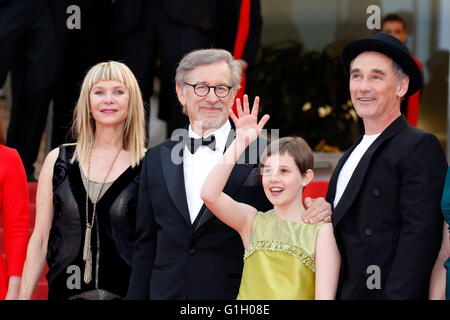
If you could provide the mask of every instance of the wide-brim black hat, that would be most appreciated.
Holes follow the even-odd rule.
[[[350,69],[350,63],[361,53],[367,51],[374,51],[382,53],[391,58],[396,62],[409,77],[409,86],[406,95],[409,96],[421,89],[423,83],[422,74],[418,66],[410,54],[406,46],[398,39],[386,33],[377,33],[372,37],[354,41],[349,44],[342,50],[341,59],[348,72]]]

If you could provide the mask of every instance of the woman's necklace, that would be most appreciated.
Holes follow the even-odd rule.
[[[117,153],[108,171],[103,180],[102,184],[93,204],[93,208],[92,217],[91,223],[89,223],[89,216],[88,203],[90,187],[90,165],[92,153],[92,147],[90,148],[88,166],[87,186],[86,199],[86,228],[84,245],[83,252],[83,259],[85,262],[84,281],[87,285],[92,279],[92,261],[91,238],[91,232],[94,225],[96,214],[96,206],[106,181],[123,147],[123,145]]]

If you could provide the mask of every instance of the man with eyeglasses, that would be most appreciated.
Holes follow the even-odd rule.
[[[149,150],[144,160],[140,178],[138,210],[136,221],[136,238],[133,249],[132,268],[128,295],[128,299],[236,299],[242,271],[244,250],[239,234],[216,218],[205,206],[200,197],[201,187],[210,170],[220,159],[225,149],[235,137],[228,117],[240,81],[241,69],[228,51],[215,49],[193,51],[185,56],[178,66],[175,80],[177,96],[190,123],[188,130],[176,132],[171,139]],[[258,160],[253,163],[249,160],[235,166],[224,191],[238,201],[247,203],[263,211],[271,208],[258,181]],[[310,218],[320,220],[330,215],[331,207],[321,198],[308,203]],[[248,147],[247,154],[255,152],[259,155],[264,150],[257,150],[257,143]]]

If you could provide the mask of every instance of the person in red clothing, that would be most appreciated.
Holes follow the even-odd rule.
[[[212,45],[216,48],[220,48],[229,51],[238,62],[242,70],[242,74],[240,88],[237,93],[235,99],[239,97],[242,102],[246,87],[247,79],[251,81],[253,66],[256,61],[257,55],[261,40],[262,29],[263,21],[261,11],[261,0],[215,0],[210,3],[211,15],[213,23],[212,34]],[[238,115],[235,102],[233,106],[234,115]]]
[[[0,123],[0,215],[2,222],[0,226],[3,231],[3,241],[0,247],[0,299],[18,299],[21,275],[26,253],[29,231],[29,210],[27,180],[23,164],[16,150],[9,148],[4,145],[5,141],[2,128]],[[4,258],[6,252],[6,262]]]
[[[382,20],[381,31],[385,33],[389,34],[395,37],[401,41],[405,43],[408,35],[406,22],[402,17],[397,14],[387,14]],[[417,127],[418,121],[421,90],[420,90],[401,102],[401,111],[406,117],[409,123],[413,126]],[[422,72],[422,64],[416,57],[412,56],[412,57]]]

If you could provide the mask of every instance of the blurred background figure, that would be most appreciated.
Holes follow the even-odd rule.
[[[21,160],[16,150],[9,148],[5,146],[4,132],[0,121],[0,300],[7,299],[17,299],[19,294],[20,279],[24,262],[29,233],[28,229],[30,220],[29,215],[28,190],[25,171]]]
[[[262,21],[260,0],[198,0],[193,2],[185,0],[155,0],[130,2],[122,0],[118,0],[114,2],[111,26],[111,34],[117,49],[117,59],[128,65],[133,71],[138,79],[146,106],[146,120],[150,109],[148,104],[153,93],[153,77],[158,73],[160,80],[159,108],[158,115],[160,119],[167,121],[167,133],[169,137],[174,129],[187,127],[187,118],[183,115],[174,88],[175,70],[182,57],[187,53],[200,48],[222,48],[232,53],[235,59],[239,60],[242,70],[251,72],[251,67],[255,60],[261,39]]]
[[[50,149],[53,149],[64,143],[74,142],[74,138],[70,134],[70,130],[72,123],[73,113],[77,100],[81,84],[85,75],[89,68],[98,63],[112,58],[113,55],[111,41],[109,37],[109,28],[112,6],[112,0],[58,0],[60,3],[60,10],[58,13],[58,30],[62,39],[63,47],[63,52],[61,58],[58,62],[58,68],[53,105],[53,113],[51,125],[51,136]],[[66,21],[71,15],[66,12],[66,8],[74,5],[78,6],[80,14],[80,28],[67,28]]]
[[[138,80],[142,93],[146,110],[146,119],[149,119],[149,101],[153,91],[153,81],[156,70],[156,63],[159,58],[161,87],[159,105],[159,117],[168,122],[168,135],[175,129],[185,127],[188,119],[182,113],[174,88],[175,71],[179,61],[183,55],[195,49],[201,48],[209,45],[209,33],[212,27],[209,9],[210,0],[198,0],[194,1],[184,0],[140,0],[132,1],[118,0],[114,2],[111,26],[111,34],[117,47],[117,59],[125,63],[133,72]]]
[[[105,0],[39,0],[35,1],[17,0],[0,0],[0,89],[5,82],[8,72],[11,71],[12,107],[8,102],[3,125],[8,128],[7,144],[17,149],[22,158],[29,181],[36,181],[35,174],[39,174],[44,156],[50,150],[64,143],[75,142],[70,133],[73,111],[78,95],[78,89],[87,70],[100,61],[119,60],[128,65],[136,74],[144,99],[148,138],[149,106],[155,75],[160,79],[158,117],[165,122],[157,121],[151,132],[154,137],[170,135],[173,130],[187,125],[186,118],[182,113],[174,88],[175,68],[183,55],[195,49],[215,47],[229,50],[239,62],[249,81],[245,81],[244,75],[239,96],[243,94],[246,83],[251,83],[251,72],[260,43],[262,27],[261,0],[198,0],[194,2],[185,0],[137,0],[133,2]],[[74,28],[69,26],[73,12],[67,8],[78,6],[80,25]],[[51,111],[47,127],[48,138],[41,146],[41,141],[45,128],[49,106]],[[8,85],[5,91],[6,96],[10,93]]]
[[[256,59],[261,40],[262,27],[263,21],[261,11],[261,5],[260,0],[215,0],[211,2],[211,13],[213,26],[211,40],[214,47],[224,49],[232,53],[233,57],[238,60],[243,73],[242,75],[241,86],[235,98],[240,98],[241,102],[246,89],[247,83],[251,83],[251,75],[252,67]],[[233,104],[233,109],[236,114],[236,108]]]
[[[395,37],[404,43],[406,42],[408,34],[407,26],[405,21],[400,15],[396,14],[387,14],[382,20],[381,31],[389,34]],[[420,98],[422,90],[419,91],[412,95],[406,99],[402,100],[401,107],[401,111],[406,117],[409,123],[415,127],[417,127],[419,114],[420,110]],[[416,57],[412,56],[412,57],[422,72],[422,65],[420,61]]]
[[[6,144],[11,147],[16,149],[21,157],[24,165],[28,181],[35,181],[33,164],[37,158],[41,137],[45,127],[48,109],[51,98],[61,46],[56,26],[56,18],[60,2],[56,0],[37,0],[33,1],[23,0],[2,0],[0,6],[0,88],[4,85],[8,71],[11,71],[12,101],[12,106],[9,126],[7,131]]]

